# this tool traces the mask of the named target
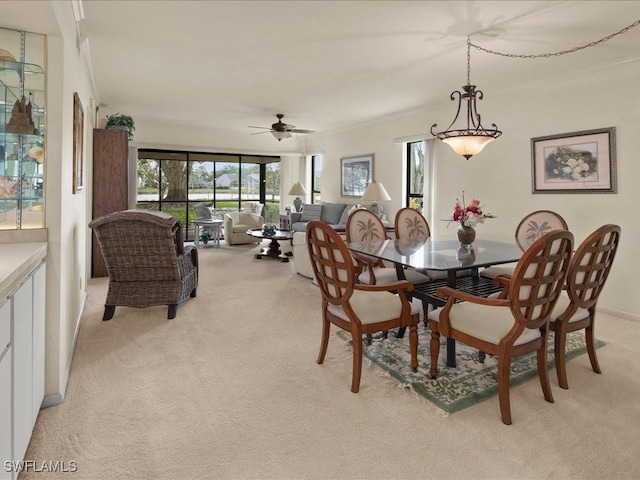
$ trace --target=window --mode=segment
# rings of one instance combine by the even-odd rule
[[[322,166],[322,160],[323,160],[321,155],[313,155],[311,159],[312,173],[312,183],[311,188],[312,194],[311,203],[315,204],[319,204],[321,201],[321,188]]]
[[[193,229],[190,222],[195,218],[194,204],[205,204],[221,214],[227,211],[239,211],[245,202],[258,202],[267,205],[264,211],[265,221],[274,223],[278,221],[280,177],[280,157],[228,154],[221,154],[140,149],[138,153],[138,188],[136,208],[164,212],[177,218],[183,223],[185,240],[193,240]]]
[[[428,155],[427,145],[425,141],[418,141],[416,142],[410,142],[406,144],[407,152],[407,190],[406,205],[419,211],[423,214],[426,214],[425,207],[425,172],[427,170]]]

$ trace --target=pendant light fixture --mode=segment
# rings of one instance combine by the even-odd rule
[[[467,85],[463,86],[464,94],[460,91],[455,91],[451,93],[450,97],[453,102],[458,96],[458,106],[456,114],[452,122],[446,130],[437,133],[433,130],[438,126],[435,123],[431,128],[431,134],[451,146],[454,151],[468,159],[472,156],[478,153],[488,144],[500,136],[502,132],[498,130],[495,124],[490,125],[494,128],[486,129],[481,125],[481,117],[477,110],[476,99],[482,100],[483,94],[481,90],[476,90],[476,86],[470,84],[470,49],[471,45],[470,38],[467,36]],[[466,128],[454,128],[462,109],[466,110]]]

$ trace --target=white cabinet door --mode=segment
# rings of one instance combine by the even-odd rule
[[[33,327],[33,277],[30,276],[13,295],[13,323],[14,327],[13,348],[13,375],[14,393],[13,402],[14,424],[14,459],[23,460],[31,436],[33,425]]]
[[[45,289],[46,275],[46,264],[43,263],[36,271],[33,278],[33,394],[32,415],[34,425],[36,420],[44,398],[45,384],[45,305],[46,293]]]
[[[7,300],[4,304],[0,305],[0,336],[2,340],[0,347],[0,464],[0,480],[7,480],[12,478],[12,473],[5,470],[5,462],[13,460],[12,453],[12,422],[11,399],[12,391],[11,387],[12,355],[11,347],[4,344],[6,337],[6,325],[10,327],[11,313],[11,301]]]

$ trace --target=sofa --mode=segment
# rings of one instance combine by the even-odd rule
[[[345,229],[350,209],[355,206],[342,203],[322,203],[320,204],[304,204],[301,212],[292,212],[290,216],[291,224],[291,230],[295,232],[306,232],[306,227],[309,221],[316,220],[321,220],[327,223],[337,229]]]

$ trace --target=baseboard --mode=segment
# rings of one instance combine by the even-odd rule
[[[597,311],[628,320],[640,322],[640,315],[628,312],[626,312],[610,308],[598,306]]]
[[[60,386],[61,392],[50,395],[45,395],[41,408],[46,408],[63,403],[66,392],[71,367],[76,347],[79,330],[85,307],[86,306],[87,294],[86,289],[83,293],[83,299],[82,299],[80,312],[76,322],[71,348],[71,352],[67,359],[67,363],[64,370]]]

